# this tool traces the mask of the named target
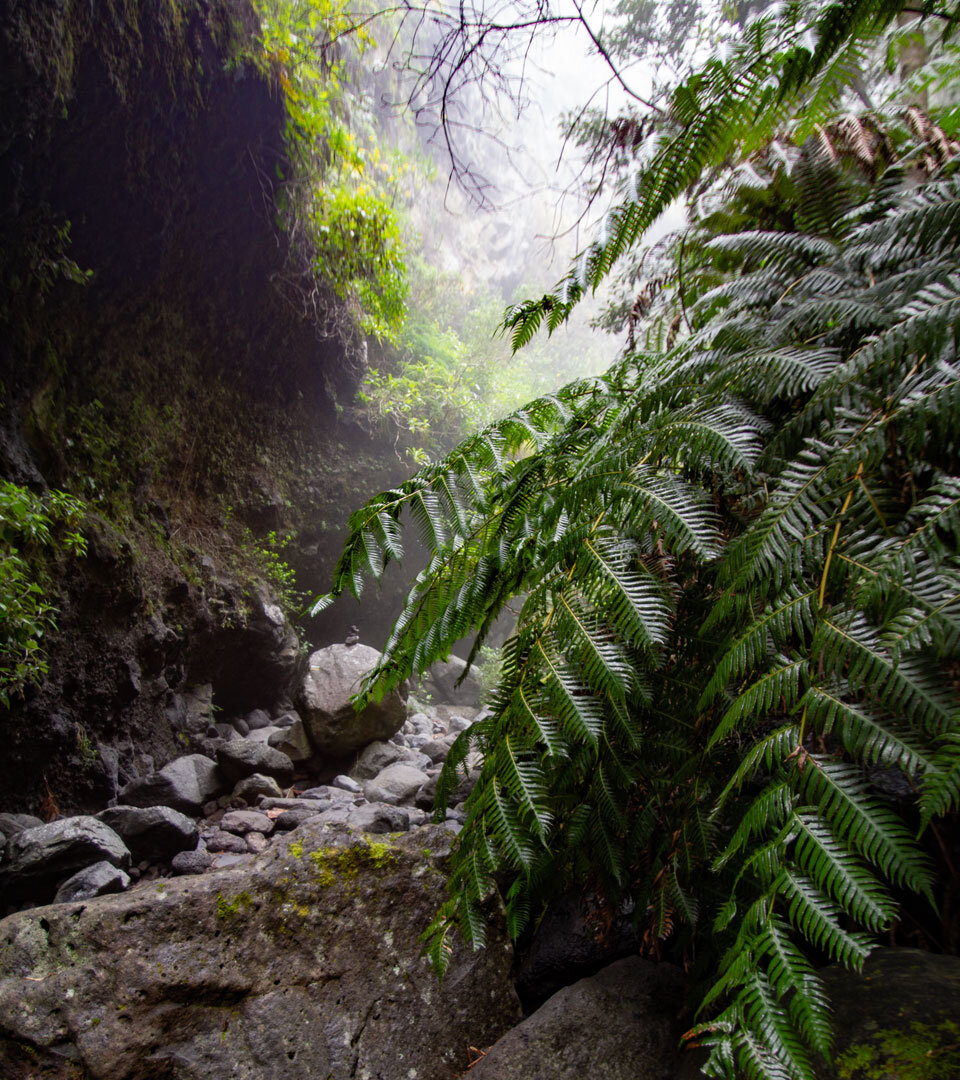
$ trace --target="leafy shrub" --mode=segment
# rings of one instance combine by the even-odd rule
[[[0,703],[9,708],[12,695],[21,694],[27,683],[40,683],[48,669],[42,645],[44,635],[55,628],[56,607],[49,600],[44,576],[40,567],[40,556],[45,551],[62,551],[78,556],[85,554],[86,542],[78,529],[84,510],[83,502],[58,490],[39,496],[9,481],[0,481]]]

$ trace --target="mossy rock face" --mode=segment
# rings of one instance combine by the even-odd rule
[[[868,960],[860,976],[833,967],[822,973],[833,1008],[837,1043],[833,1068],[822,1065],[818,1074],[824,1080],[954,1080],[960,1076],[960,959],[912,950],[878,949]]]
[[[0,1076],[89,1077],[106,1080],[161,1076],[176,1080],[287,1080],[376,1077],[452,1080],[468,1066],[467,1046],[491,1044],[520,1018],[511,977],[512,950],[501,932],[492,931],[487,949],[477,952],[458,946],[442,986],[422,955],[419,936],[445,896],[445,863],[452,835],[438,826],[386,839],[308,823],[276,842],[250,867],[140,885],[121,895],[21,912],[0,923]]]

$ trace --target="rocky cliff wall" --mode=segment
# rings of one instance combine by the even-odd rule
[[[325,589],[346,513],[365,496],[394,480],[398,462],[347,419],[363,345],[348,333],[324,337],[285,296],[282,284],[299,273],[276,226],[273,183],[284,170],[284,107],[267,74],[252,63],[255,15],[243,0],[42,0],[29,4],[0,1],[0,475],[37,491],[62,488],[86,500],[86,558],[48,557],[44,590],[59,610],[57,635],[46,637],[50,677],[0,714],[0,807],[36,811],[55,802],[62,811],[98,807],[147,754],[157,766],[184,749],[182,723],[192,686],[213,684],[215,707],[230,713],[282,707],[298,656],[297,641],[276,607],[296,608],[268,534],[296,534],[278,556],[297,568],[303,592]],[[375,643],[389,621],[389,605],[374,597],[360,613],[346,612]],[[339,635],[341,618],[308,630],[321,645]],[[330,297],[331,322],[350,325]]]

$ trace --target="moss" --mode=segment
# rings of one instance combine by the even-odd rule
[[[310,853],[309,857],[317,871],[316,882],[323,887],[328,887],[334,884],[338,877],[348,882],[352,881],[361,870],[371,868],[378,870],[395,865],[398,861],[397,849],[386,843],[366,841],[346,848],[331,847],[319,849]]]
[[[296,840],[291,843],[288,850],[293,857],[299,861],[303,855],[303,844],[301,840]]]
[[[876,1032],[869,1041],[853,1045],[838,1057],[836,1065],[837,1080],[954,1080],[960,1073],[960,1026],[949,1020],[944,1020],[935,1027],[914,1021],[907,1030],[885,1029]]]
[[[248,891],[243,891],[229,901],[219,891],[217,895],[217,915],[219,919],[224,920],[231,918],[236,915],[242,910],[246,910],[253,906],[253,901]]]

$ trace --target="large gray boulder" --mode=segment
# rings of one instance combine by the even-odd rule
[[[467,666],[465,661],[452,653],[446,661],[439,661],[430,667],[423,682],[424,688],[437,703],[470,706],[476,706],[481,703],[481,687],[471,672],[463,679]],[[464,682],[457,685],[462,677]]]
[[[224,776],[233,784],[245,777],[257,774],[274,777],[281,787],[288,787],[292,782],[294,773],[293,764],[289,757],[265,742],[257,742],[246,738],[220,746],[217,752],[217,762]]]
[[[12,837],[6,845],[3,869],[0,879],[0,894],[15,900],[24,898],[47,900],[52,898],[57,884],[77,871],[103,860],[122,869],[129,868],[131,860],[130,852],[116,832],[94,817],[82,815],[59,820],[24,830]]]
[[[123,894],[20,912],[5,919],[0,937],[0,1076],[65,1078],[79,1074],[100,1080],[164,1077],[170,1080],[342,1080],[368,1078],[451,1080],[466,1068],[468,1045],[488,1046],[521,1017],[510,977],[512,951],[500,930],[492,929],[486,949],[476,952],[457,943],[442,987],[422,954],[419,936],[445,896],[445,862],[452,837],[436,827],[384,841],[308,824],[280,838],[256,859],[235,856],[237,867],[145,883]]]
[[[677,1018],[683,1003],[684,979],[681,970],[665,963],[660,965],[631,956],[614,963],[596,974],[561,990],[522,1023],[502,1037],[470,1071],[470,1080],[611,1080],[672,1080],[679,1065],[677,1045],[680,1030]]]
[[[401,729],[406,717],[405,697],[393,690],[379,702],[371,702],[358,713],[350,700],[360,689],[363,678],[380,660],[380,652],[368,646],[336,644],[312,653],[301,687],[299,710],[311,742],[318,752],[332,756],[343,756],[354,752],[375,740],[385,740]]]
[[[158,771],[145,777],[132,780],[122,788],[118,794],[119,804],[141,807],[167,806],[193,817],[200,813],[205,802],[221,793],[225,788],[224,780],[213,760],[201,754],[191,754],[174,759]]]
[[[95,815],[121,837],[135,859],[167,860],[180,851],[195,849],[199,834],[198,827],[193,819],[167,806],[140,807],[124,806],[114,806]]]
[[[398,762],[389,766],[372,779],[363,784],[365,797],[371,802],[378,802],[396,805],[412,799],[428,778],[425,773],[402,762]]]
[[[406,756],[406,749],[394,743],[377,740],[366,746],[358,757],[350,773],[351,778],[358,781],[372,779],[385,768],[394,763],[403,760]]]

